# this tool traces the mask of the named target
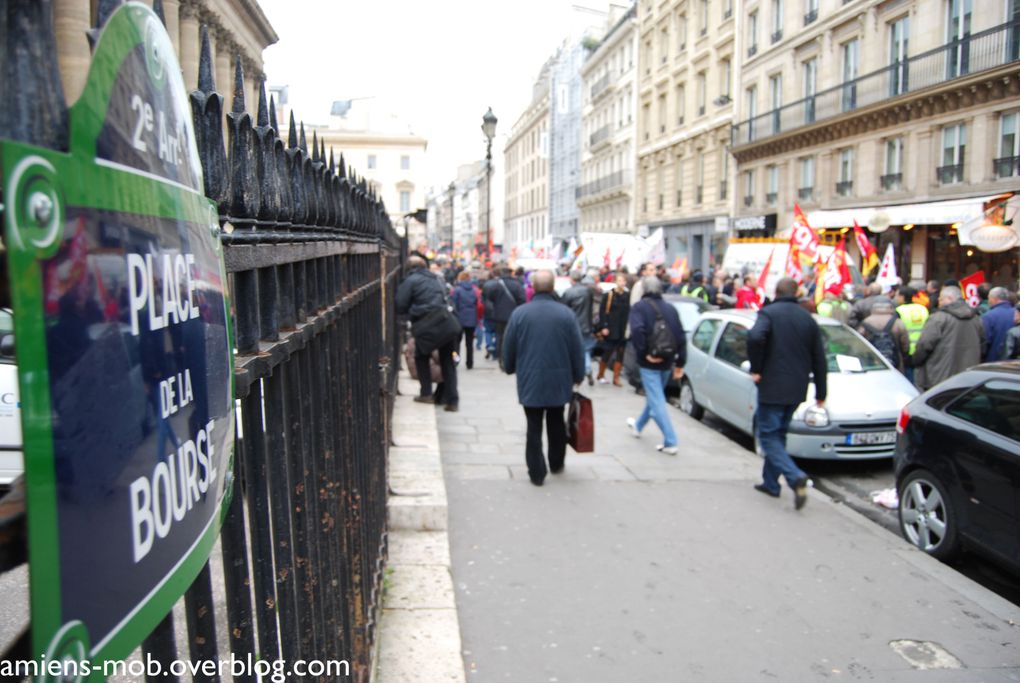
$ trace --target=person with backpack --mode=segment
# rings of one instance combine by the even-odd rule
[[[457,284],[454,288],[451,299],[454,307],[454,311],[462,328],[462,338],[466,340],[466,368],[469,370],[473,368],[474,347],[474,337],[478,323],[478,307],[479,299],[476,288],[471,280],[470,275],[467,271],[462,271],[457,277]]]
[[[521,281],[513,276],[513,272],[508,266],[501,266],[494,273],[494,277],[483,289],[483,297],[486,303],[487,315],[491,314],[491,318],[494,324],[495,334],[495,344],[494,355],[502,368],[502,343],[506,328],[511,315],[516,308],[526,303],[526,296],[525,289]]]
[[[904,374],[910,358],[910,336],[907,328],[903,321],[897,314],[892,300],[886,297],[878,297],[872,302],[871,313],[862,322],[858,328],[858,332],[863,336],[897,369]]]
[[[637,358],[646,401],[646,406],[638,418],[628,418],[626,422],[633,436],[638,439],[649,419],[654,420],[663,435],[663,442],[656,449],[671,456],[678,453],[678,440],[669,416],[665,392],[670,377],[679,381],[682,377],[687,354],[685,334],[676,309],[662,298],[663,283],[656,275],[643,277],[641,282],[643,293],[642,299],[630,308],[629,319],[631,334],[630,341]]]

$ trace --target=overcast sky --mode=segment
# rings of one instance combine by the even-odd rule
[[[484,158],[484,138],[480,130],[482,115],[490,105],[499,120],[493,148],[494,165],[502,166],[502,149],[513,124],[530,101],[532,85],[543,63],[578,25],[605,22],[602,17],[572,9],[573,0],[374,0],[370,2],[347,0],[258,0],[279,36],[279,42],[265,51],[265,67],[270,85],[288,85],[295,114],[310,123],[328,123],[331,101],[356,97],[371,97],[388,104],[420,134],[428,139],[429,185],[445,185],[453,178],[457,165]],[[609,4],[604,0],[582,0],[582,5],[604,11]]]

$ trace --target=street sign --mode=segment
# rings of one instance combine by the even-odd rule
[[[126,3],[113,13],[99,38],[84,93],[70,111],[70,150],[67,154],[0,140],[5,240],[9,256],[22,407],[29,542],[33,652],[42,660],[104,661],[126,657],[170,610],[206,562],[228,504],[233,476],[234,410],[231,324],[216,208],[202,193],[203,183],[188,100],[170,39],[155,13],[139,3]]]

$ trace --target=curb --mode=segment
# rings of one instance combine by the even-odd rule
[[[447,524],[448,509],[434,405],[413,402],[418,387],[405,370],[400,375],[393,420],[393,442],[389,451],[387,514],[388,518],[389,560],[386,570],[377,649],[372,678],[375,683],[400,683],[416,681],[446,681],[462,683],[466,680],[452,575]]]

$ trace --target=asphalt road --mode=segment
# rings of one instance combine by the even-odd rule
[[[798,464],[810,475],[816,487],[834,499],[844,503],[875,523],[899,535],[897,511],[887,509],[872,502],[871,493],[895,487],[892,459],[837,461],[798,460]],[[1020,578],[1007,573],[994,564],[972,554],[966,554],[951,565],[954,569],[1013,603],[1020,606]],[[702,423],[750,451],[754,449],[752,439],[711,413],[706,412]]]

